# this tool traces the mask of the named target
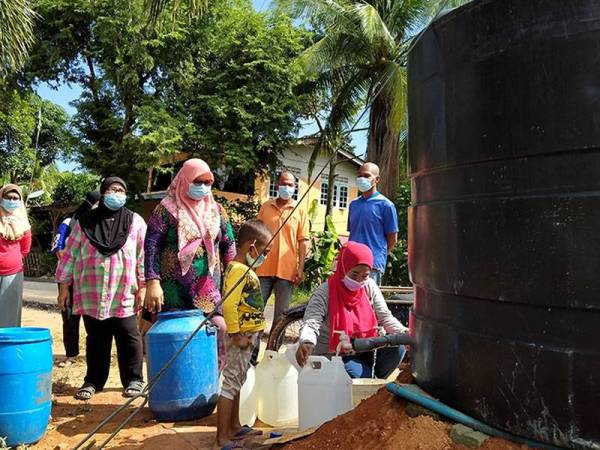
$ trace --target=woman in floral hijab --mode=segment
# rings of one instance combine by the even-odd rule
[[[212,312],[220,301],[220,284],[222,272],[221,261],[225,266],[234,259],[236,252],[233,232],[230,221],[225,211],[214,199],[211,192],[214,177],[208,165],[202,159],[191,159],[186,161],[170,185],[166,196],[156,208],[149,220],[145,243],[145,271],[147,287],[145,307],[151,312],[168,311],[197,308],[206,313]],[[225,323],[219,312],[212,319],[213,323],[219,327],[221,337],[226,331]],[[223,340],[219,338],[219,368],[224,361]]]

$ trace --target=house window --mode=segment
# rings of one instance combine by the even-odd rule
[[[344,185],[340,185],[339,188],[338,208],[346,208],[348,204],[348,187]]]
[[[278,198],[278,186],[279,170],[278,173],[271,176],[269,182],[269,198]],[[298,200],[299,194],[299,175],[295,174],[300,171],[296,169],[288,170],[290,169],[284,169],[293,173],[296,178],[295,191],[292,197],[294,200]]]
[[[321,182],[320,200],[320,204],[323,205],[327,205],[328,191],[328,183],[324,182]]]
[[[333,189],[333,199],[332,206],[340,208],[347,208],[348,204],[348,186],[342,185],[334,184]],[[321,182],[320,201],[320,205],[327,205],[328,195],[328,182]]]

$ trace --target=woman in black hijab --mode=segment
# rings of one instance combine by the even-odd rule
[[[67,240],[78,219],[93,208],[97,206],[101,196],[100,191],[89,191],[86,198],[74,212],[71,216],[64,219],[58,227],[51,250],[60,260],[63,256]],[[65,308],[62,312],[63,332],[63,341],[66,359],[59,364],[60,367],[70,365],[79,354],[79,340],[80,316],[72,313],[72,304],[66,304]],[[70,298],[73,299],[72,287],[70,285]]]
[[[142,372],[142,344],[137,325],[136,313],[145,295],[143,249],[146,225],[142,217],[125,207],[127,199],[127,184],[119,177],[110,177],[103,180],[100,189],[101,199],[98,207],[83,214],[75,225],[64,256],[60,261],[55,274],[60,285],[58,301],[62,310],[69,298],[68,286],[74,285],[73,312],[82,315],[87,333],[86,346],[87,372],[82,387],[76,392],[76,399],[87,400],[103,388],[109,375],[112,339],[115,338],[121,380],[125,396],[132,396],[142,391],[144,386]]]

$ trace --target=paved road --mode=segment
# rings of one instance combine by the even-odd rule
[[[57,285],[53,282],[44,282],[28,280],[25,280],[24,287],[24,292],[23,299],[25,304],[39,304],[52,306],[56,306],[57,290]],[[268,323],[270,324],[273,319],[273,305],[268,305],[265,309],[265,315]]]
[[[25,280],[24,285],[24,290],[23,299],[25,303],[35,303],[47,305],[56,305],[57,291],[57,285],[53,282],[45,282]]]

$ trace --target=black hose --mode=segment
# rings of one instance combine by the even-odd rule
[[[401,333],[399,334],[392,334],[384,336],[369,338],[356,338],[352,340],[352,346],[355,352],[365,352],[380,348],[391,347],[397,347],[401,345],[407,345],[414,346],[414,341],[408,333]]]

